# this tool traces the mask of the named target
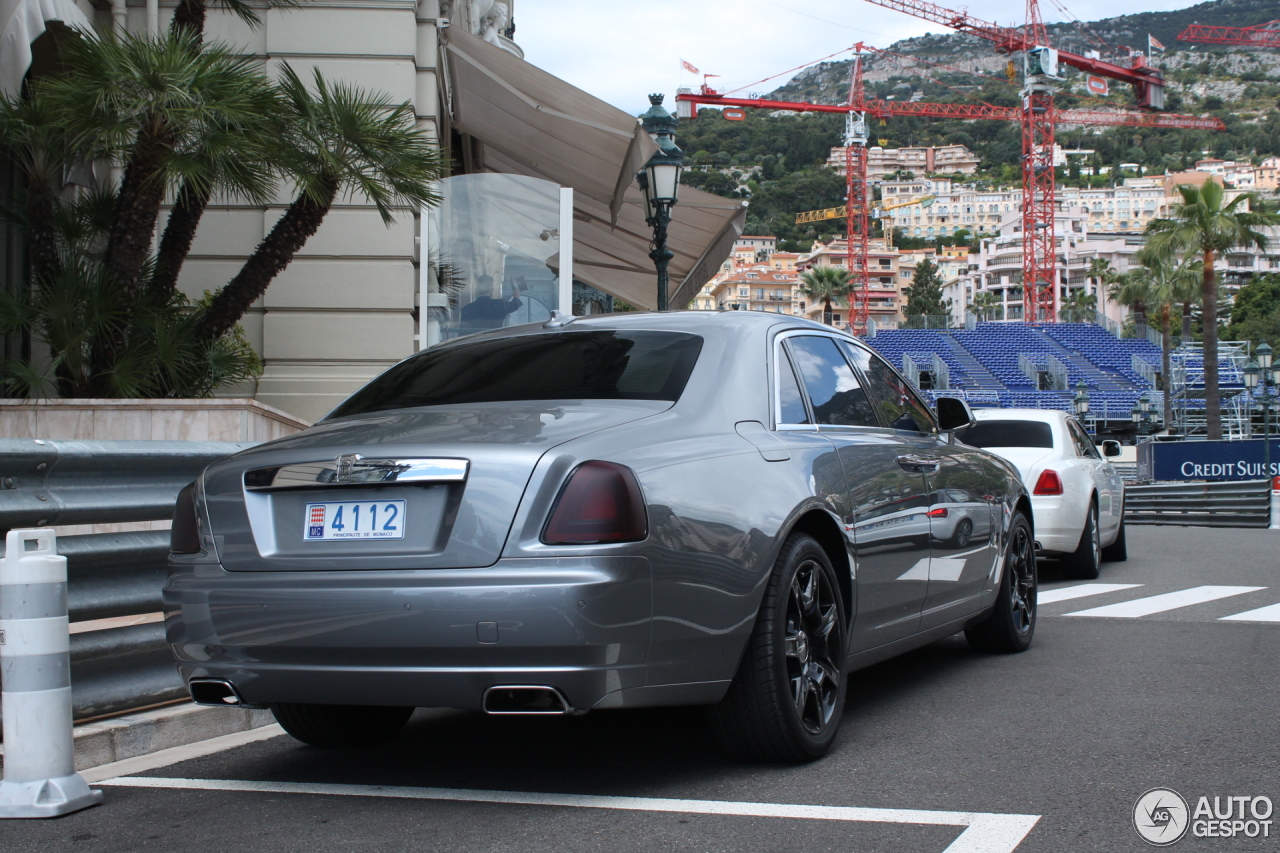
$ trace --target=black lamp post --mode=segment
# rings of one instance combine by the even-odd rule
[[[1082,379],[1076,386],[1076,394],[1073,400],[1073,403],[1076,415],[1084,422],[1089,412],[1090,401],[1086,385]]]
[[[684,155],[674,142],[678,119],[662,107],[664,94],[650,94],[651,107],[642,117],[642,126],[660,148],[650,159],[636,178],[644,195],[646,222],[655,230],[649,255],[654,262],[657,272],[657,309],[662,312],[668,310],[668,267],[673,254],[667,246],[667,234],[671,216],[671,209],[677,202],[680,177],[683,167]]]
[[[1262,389],[1260,403],[1263,409],[1264,421],[1264,469],[1270,478],[1270,409],[1276,399],[1271,390],[1280,384],[1280,366],[1273,362],[1273,350],[1265,341],[1255,351],[1257,361],[1248,362],[1243,372],[1245,384],[1250,393],[1260,384]]]

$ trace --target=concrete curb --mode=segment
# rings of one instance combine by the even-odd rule
[[[204,706],[185,703],[78,725],[73,729],[77,771],[141,756],[222,736],[251,730],[276,722],[270,711]],[[0,757],[4,751],[0,744]]]

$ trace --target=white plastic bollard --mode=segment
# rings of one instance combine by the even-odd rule
[[[1276,476],[1271,479],[1271,498],[1270,509],[1271,511],[1269,529],[1276,530],[1280,529],[1280,476]]]
[[[57,554],[55,532],[49,529],[10,530],[6,538],[6,557],[0,561],[0,693],[5,751],[0,794],[0,818],[40,818],[64,815],[102,802],[102,791],[92,790],[75,769],[70,668],[66,558]]]

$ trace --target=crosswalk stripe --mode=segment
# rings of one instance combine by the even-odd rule
[[[1256,609],[1223,617],[1218,621],[1247,621],[1270,622],[1280,622],[1280,604],[1274,604]]]
[[[1265,589],[1267,587],[1239,586],[1201,586],[1175,592],[1167,593],[1065,614],[1067,616],[1111,617],[1116,618],[1135,618]]]
[[[1039,590],[1037,598],[1038,604],[1048,604],[1116,591],[1140,587],[1143,584],[1119,584],[1087,583],[1050,590]]]

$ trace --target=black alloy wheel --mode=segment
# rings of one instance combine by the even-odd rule
[[[952,543],[954,547],[964,547],[969,544],[973,530],[973,522],[968,518],[959,520],[956,531],[953,533]]]
[[[987,618],[965,630],[966,639],[975,650],[996,653],[1015,653],[1024,651],[1031,646],[1037,614],[1038,573],[1032,527],[1024,514],[1016,512],[1011,522],[999,587],[994,606]]]
[[[801,723],[810,734],[818,735],[829,725],[838,703],[842,679],[840,663],[844,646],[839,614],[838,593],[824,576],[821,566],[812,559],[801,564],[792,581],[786,617],[785,640],[787,675],[791,688],[792,699]]]
[[[809,535],[795,531],[787,538],[774,565],[755,624],[732,683],[721,702],[709,709],[709,720],[714,737],[726,752],[745,759],[779,762],[799,762],[815,760],[827,752],[836,737],[843,712],[847,684],[843,667],[846,648],[847,617],[835,569],[823,547]]]
[[[1010,583],[1009,606],[1014,629],[1020,634],[1028,634],[1034,627],[1037,602],[1037,571],[1035,550],[1031,532],[1025,525],[1015,527],[1006,570]]]

